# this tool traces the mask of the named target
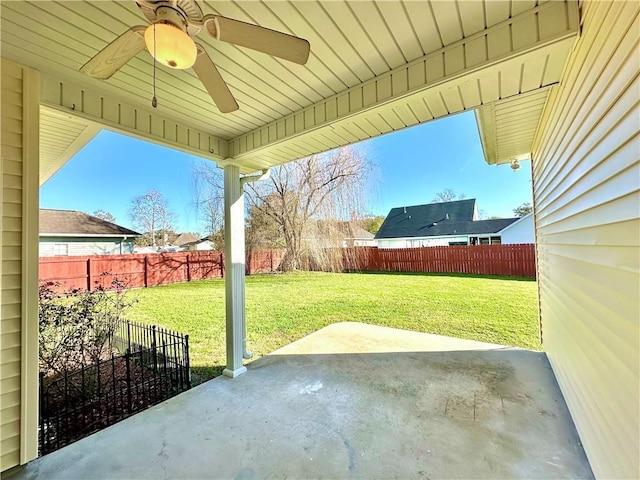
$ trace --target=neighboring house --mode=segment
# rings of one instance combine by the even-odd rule
[[[39,224],[39,257],[82,255],[101,255],[133,253],[134,239],[142,235],[137,232],[79,211],[44,209],[40,209]]]
[[[134,252],[132,253],[139,254],[149,254],[158,253],[158,247],[146,246],[134,246]]]
[[[376,246],[377,242],[374,238],[373,234],[365,230],[355,221],[318,220],[309,222],[303,233],[303,240],[310,246],[317,248],[353,247],[358,246]]]
[[[182,249],[187,245],[199,241],[200,237],[194,234],[186,232],[187,233],[182,233],[176,237],[172,244]]]
[[[535,236],[534,217],[532,212],[519,218],[499,232],[501,236],[502,244],[512,244],[535,243]]]
[[[375,235],[359,226],[355,225],[348,224],[349,230],[348,235],[344,238],[343,243],[343,247],[377,246],[377,240],[375,240]]]
[[[206,251],[214,249],[214,244],[209,237],[205,237],[201,238],[193,233],[182,233],[177,237],[173,243],[176,247],[178,251]]]
[[[207,251],[214,250],[214,243],[207,237],[202,237],[204,238],[197,239],[184,244],[175,244],[180,245],[181,250],[196,251]]]
[[[525,220],[526,217],[485,220],[479,220],[476,199],[468,199],[456,201],[435,203],[413,206],[392,208],[375,237],[379,248],[408,248],[434,246],[497,244],[518,243],[534,243],[533,225],[532,220]],[[510,227],[517,225],[513,231],[509,231]]]

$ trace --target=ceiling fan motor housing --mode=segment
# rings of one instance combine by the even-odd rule
[[[193,37],[201,31],[203,15],[202,11],[197,3],[193,0],[175,0],[171,1],[163,0],[158,1],[146,0],[137,0],[136,4],[150,23],[169,23],[178,27]]]
[[[156,9],[156,23],[161,23],[170,24],[178,28],[187,33],[186,29],[187,23],[185,16],[177,9],[170,6],[166,6],[162,5]]]

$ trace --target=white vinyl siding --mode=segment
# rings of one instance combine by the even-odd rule
[[[560,86],[551,91],[533,147],[533,172],[541,317],[544,346],[575,423],[595,475],[599,478],[640,478],[639,453],[640,449],[639,318],[640,265],[639,188],[639,127],[638,104],[640,58],[638,54],[639,6],[637,2],[593,2],[581,3],[583,30],[566,66]]]
[[[407,248],[417,248],[435,246],[449,246],[451,242],[469,244],[469,235],[464,235],[462,236],[450,236],[428,237],[399,238],[387,239],[381,239],[377,240],[377,244],[378,248],[402,249]]]
[[[2,376],[0,381],[1,415],[0,421],[1,457],[0,470],[4,470],[19,463],[20,435],[20,397],[21,375],[20,350],[21,346],[21,250],[22,184],[22,69],[2,62],[1,91],[2,106],[1,111],[2,132],[1,143],[2,165],[2,244],[1,267],[2,271],[1,290],[1,329],[0,344]]]
[[[502,244],[514,244],[535,243],[534,222],[533,214],[529,214],[500,231]]]
[[[112,255],[126,254],[133,253],[134,244],[132,240],[127,240],[123,242],[122,239],[89,238],[83,239],[70,239],[58,238],[52,239],[44,238],[40,240],[39,249],[39,257],[64,256]]]
[[[28,266],[30,260],[37,260],[37,250],[33,249],[30,240],[34,233],[37,240],[37,188],[38,164],[37,160],[38,110],[37,98],[38,82],[37,73],[1,59],[1,146],[0,205],[1,230],[0,274],[0,368],[2,372],[0,380],[0,472],[35,457],[37,449],[37,263]],[[33,219],[25,219],[25,212],[34,213]],[[25,356],[26,348],[32,357]],[[27,317],[32,323],[24,323]]]
[[[56,256],[67,256],[69,253],[69,249],[67,244],[54,244],[53,247],[53,255]]]

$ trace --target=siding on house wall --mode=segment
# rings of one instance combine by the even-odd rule
[[[126,241],[122,242],[121,239],[106,240],[103,238],[93,238],[73,239],[65,238],[47,237],[45,240],[41,239],[39,246],[39,257],[45,257],[66,255],[73,256],[106,255],[115,255],[133,253],[133,241]]]
[[[437,246],[448,246],[452,244],[470,244],[471,239],[482,239],[483,244],[505,244],[498,232],[493,234],[474,234],[455,236],[443,236],[421,237],[382,239],[376,240],[378,248],[396,248],[400,249],[409,248],[415,248]],[[508,242],[511,243],[535,243],[532,241],[524,241],[522,242]],[[374,242],[370,245],[376,245]]]
[[[0,288],[1,309],[0,318],[0,366],[2,373],[0,380],[0,472],[37,456],[37,281],[38,169],[38,74],[1,58],[1,139],[0,214],[1,219]],[[34,234],[36,241],[34,249],[31,241]],[[25,218],[25,212],[32,214],[32,218]],[[28,348],[32,358],[24,355]]]
[[[639,130],[638,103],[640,59],[638,54],[639,6],[637,2],[594,2],[581,3],[583,27],[582,34],[570,56],[560,86],[554,88],[547,103],[533,147],[533,173],[541,315],[544,346],[575,423],[595,475],[600,478],[640,478],[639,363],[640,312],[638,299],[640,263],[639,252]]]
[[[468,234],[461,236],[424,237],[401,238],[389,239],[378,239],[377,244],[378,248],[395,248],[399,249],[410,248],[416,248],[434,246],[448,246],[452,242],[463,242],[468,245],[469,238]]]
[[[501,233],[502,244],[514,244],[535,243],[534,219],[532,213],[515,222],[504,229]]]

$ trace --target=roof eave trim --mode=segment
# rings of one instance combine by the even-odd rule
[[[525,219],[533,215],[533,212],[531,212],[527,214],[517,219],[517,220],[506,226],[501,230],[497,233],[501,233],[519,223]]]
[[[124,234],[126,233],[118,234],[96,234],[62,233],[39,233],[39,237],[63,237],[86,238],[88,237],[93,238],[97,237],[100,238],[122,238],[139,237],[143,235],[138,233]]]
[[[497,157],[496,156],[496,141],[497,143],[494,107],[493,103],[476,109],[474,113],[483,152],[486,163],[492,165],[496,164]]]

